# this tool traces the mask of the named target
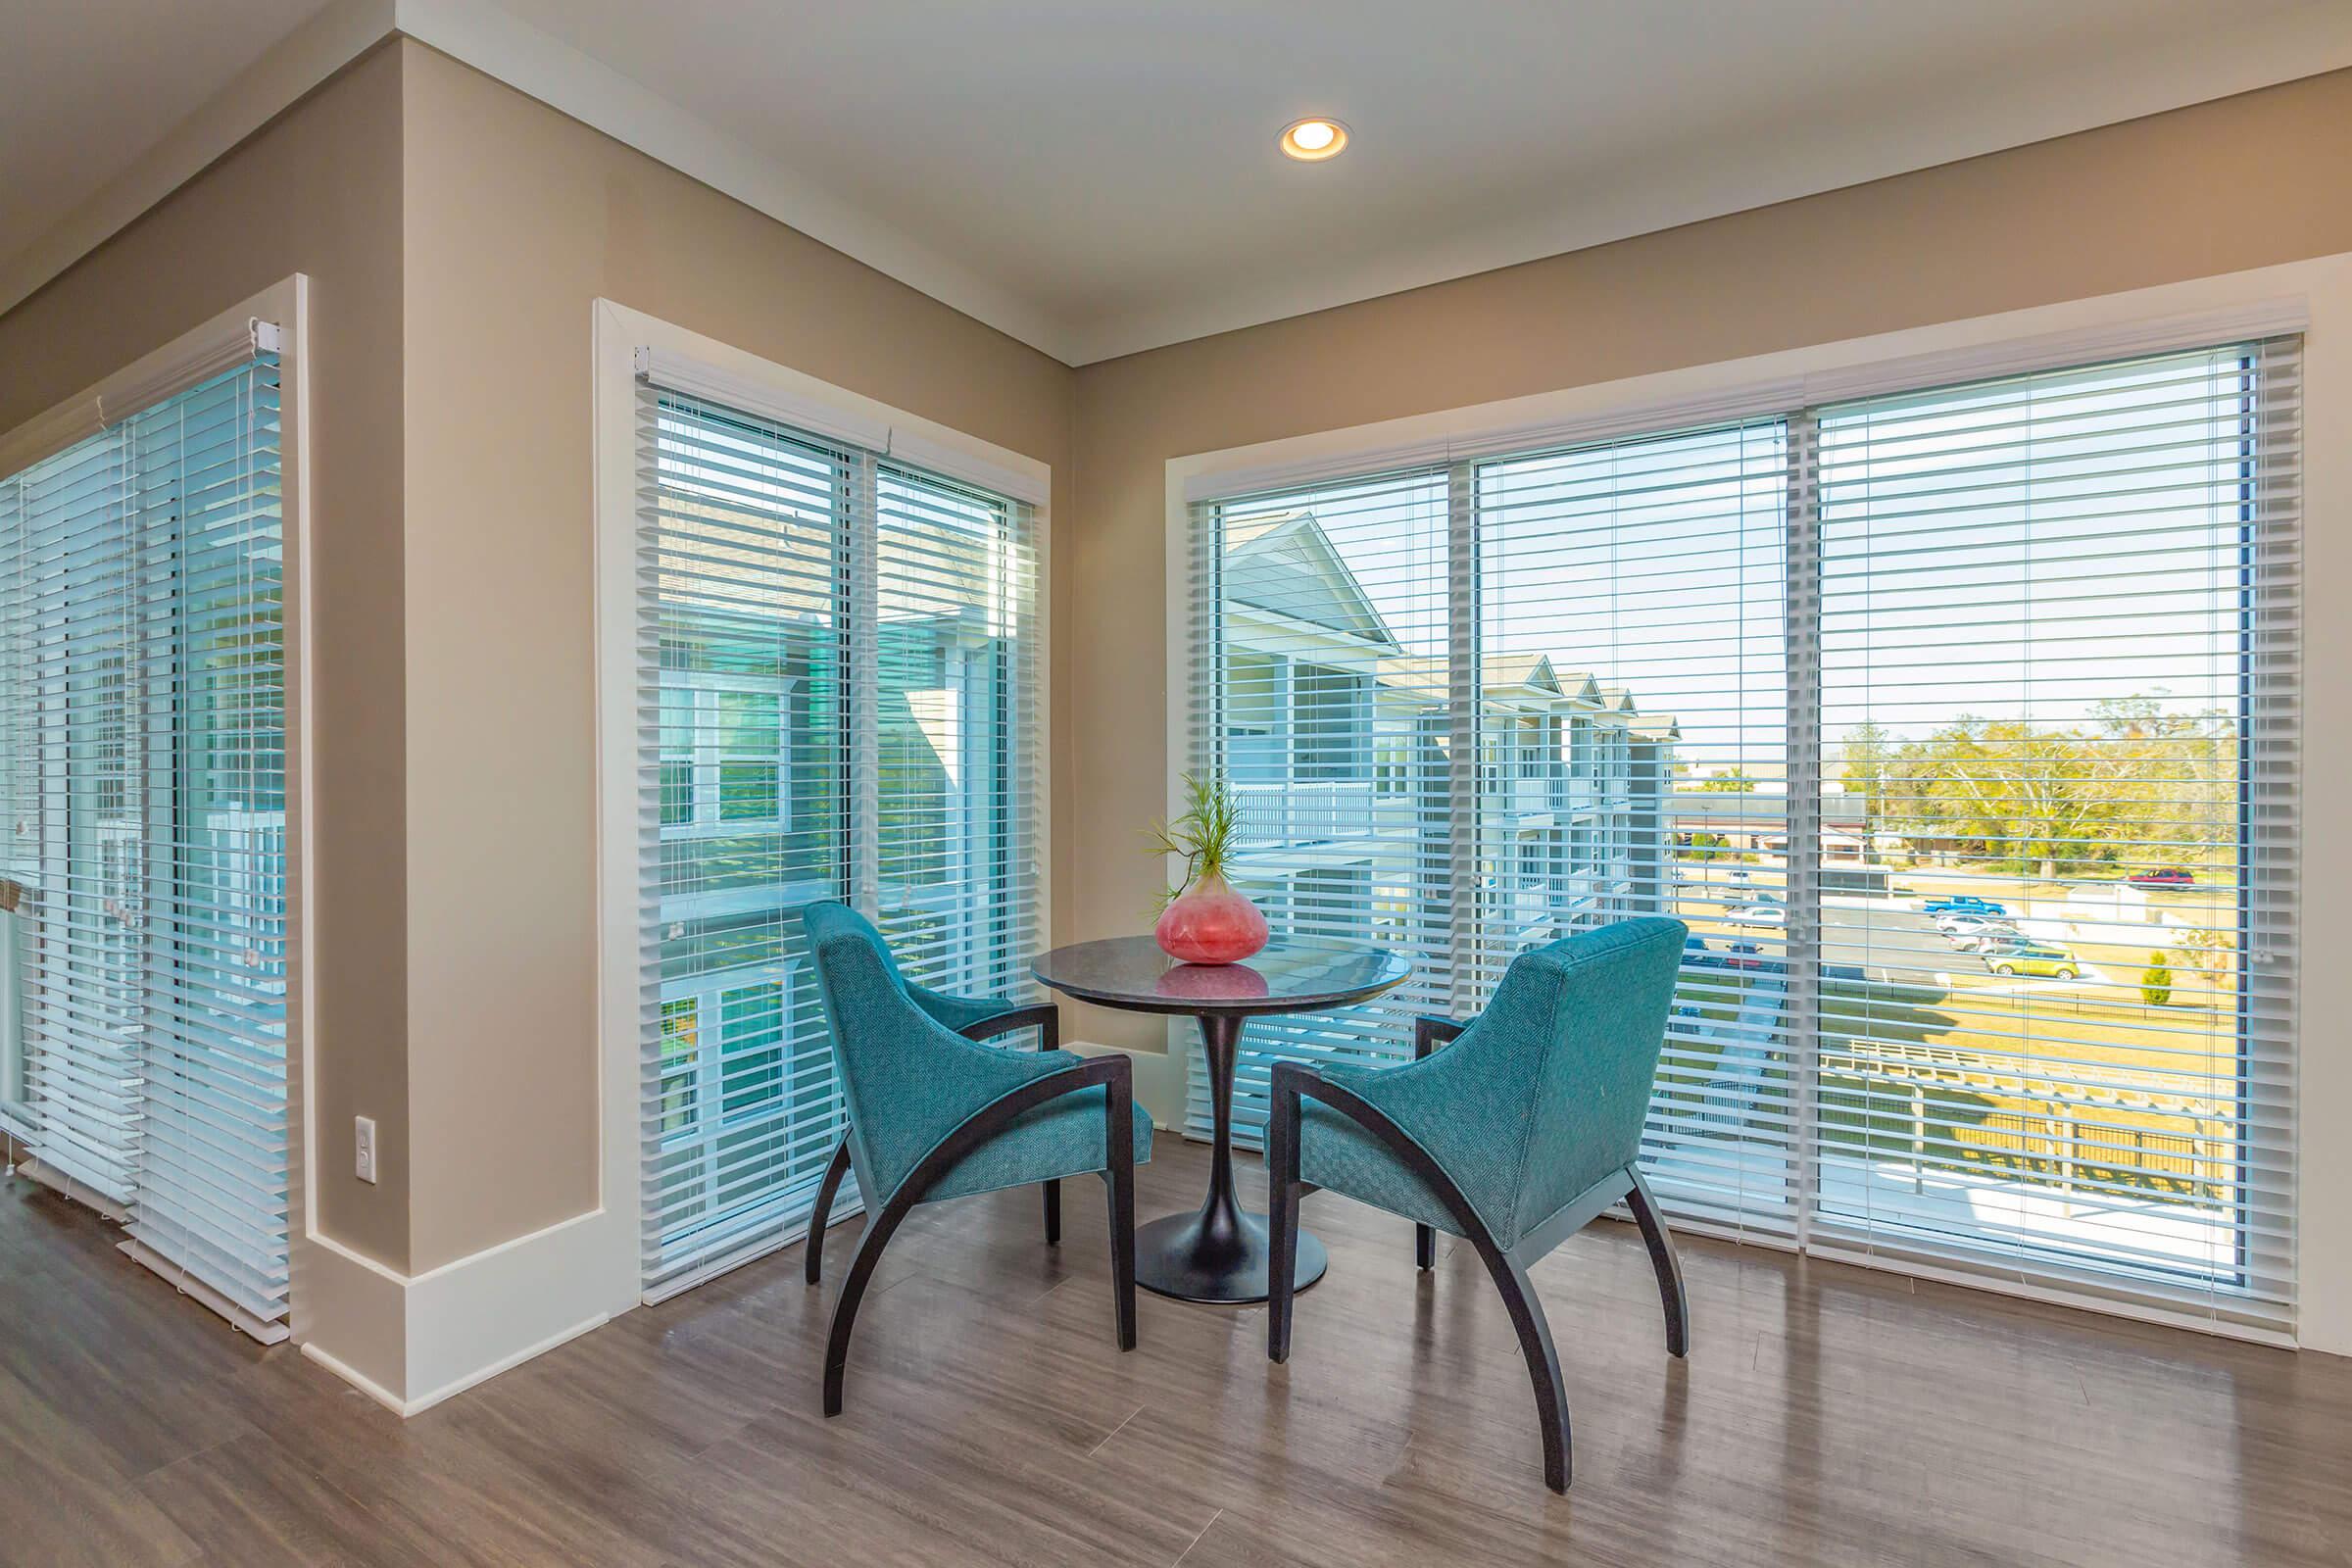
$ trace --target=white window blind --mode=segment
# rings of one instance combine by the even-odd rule
[[[1229,874],[1282,932],[1300,937],[1376,942],[1412,955],[1414,977],[1396,992],[1337,1014],[1275,1015],[1250,1022],[1233,1095],[1237,1137],[1253,1145],[1262,1126],[1272,1059],[1410,1055],[1414,1014],[1447,1009],[1453,854],[1447,690],[1452,652],[1447,605],[1448,475],[1443,470],[1414,470],[1203,507],[1196,539],[1192,638],[1203,661],[1192,726],[1196,762],[1224,770],[1240,798],[1243,847]],[[1188,1118],[1204,1137],[1209,1115],[1205,1081],[1194,1075]]]
[[[0,480],[0,645],[8,666],[1,698],[14,972],[7,995],[22,999],[20,1112],[39,1174],[127,1218],[132,1255],[180,1281],[259,1339],[284,1339],[287,1302],[286,862],[282,569],[276,360],[266,353]]]
[[[1681,1213],[1776,1233],[1789,1227],[1794,1097],[1785,1011],[1785,882],[1777,865],[1739,847],[1777,822],[1787,803],[1788,695],[1785,525],[1790,478],[1786,421],[1774,418],[1479,463],[1472,477],[1477,555],[1476,603],[1483,662],[1479,908],[1469,989],[1479,1006],[1522,950],[1628,914],[1677,912],[1692,922],[1644,1145],[1653,1185]],[[1680,854],[1671,840],[1688,826],[1691,843]]]
[[[2219,348],[1820,409],[1817,471],[1821,741],[1817,880],[1883,858],[1881,841],[1905,846],[1895,877],[1922,897],[1977,897],[2002,906],[2001,940],[1958,954],[1923,919],[1825,886],[1815,931],[1824,977],[1806,1029],[1819,1039],[1816,1225],[1854,1246],[2170,1300],[2183,1310],[2260,1325],[2292,1320],[2292,1015],[2298,353],[2292,342]]]
[[[912,977],[974,996],[1023,992],[1041,919],[1037,801],[1036,560],[1030,508],[863,448],[646,380],[640,387],[641,747],[646,962],[644,1280],[649,1300],[662,1298],[797,1236],[844,1124],[828,1038],[801,928],[800,909],[814,899],[849,899],[879,922]]]
[[[1653,1184],[1679,1216],[1804,1248],[2259,1333],[2291,1331],[2293,995],[2297,792],[2299,344],[2288,338],[1961,386],[1207,501],[1194,508],[1192,765],[1220,768],[1242,794],[1250,841],[1242,880],[1280,930],[1390,942],[1417,960],[1411,988],[1351,1017],[1269,1019],[1247,1035],[1236,1120],[1253,1137],[1276,1055],[1404,1054],[1412,1010],[1476,1011],[1517,951],[1626,913],[1672,912],[1691,925],[1644,1146]],[[1352,779],[1373,805],[1351,816],[1323,799]],[[1952,899],[1999,906],[1955,921]]]

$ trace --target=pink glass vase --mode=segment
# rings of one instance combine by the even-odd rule
[[[1198,879],[1166,906],[1155,924],[1154,937],[1164,953],[1186,963],[1228,964],[1252,956],[1266,946],[1270,933],[1266,919],[1247,897],[1235,891],[1221,876],[1211,875]]]

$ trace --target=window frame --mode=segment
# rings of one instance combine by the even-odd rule
[[[1194,504],[1212,497],[1253,495],[1382,472],[1720,422],[1891,392],[2303,333],[2308,361],[2314,320],[2352,326],[2352,255],[1798,349],[1171,460],[1166,464],[1169,700],[1167,722],[1171,773],[1195,735],[1192,638],[1198,625],[1187,600]],[[1971,1272],[1965,1283],[2259,1340],[2292,1343],[2308,1317],[2308,1288],[2292,1321],[2281,1327],[2227,1321],[2158,1303],[2124,1300],[2068,1283],[2003,1282]],[[2295,1195],[2311,1191],[2310,1141],[2299,1133],[2291,1139],[2298,1280],[2310,1272],[2309,1209]],[[2328,1099],[2297,1098],[2297,1120],[2308,1130],[2318,1104],[2352,1109],[2352,1067],[2329,1063]],[[1613,778],[1640,770],[1632,747],[1622,744],[1592,758],[1592,773]],[[2352,1229],[2341,1228],[2326,1242],[2329,1269],[2352,1280]],[[2305,450],[2306,515],[2317,514],[2329,486],[2309,447]],[[1933,1264],[1857,1252],[1846,1260],[1936,1277]],[[2334,1338],[2352,1346],[2352,1293],[2338,1293]],[[2305,868],[2318,858],[2308,832],[2295,855]],[[2313,1068],[2308,1053],[2297,1049],[2297,1076],[2308,1082]],[[2316,733],[2321,718],[2307,702],[2303,732]],[[2296,986],[2307,998],[2315,981],[2307,966]],[[2306,383],[2325,381],[2328,371],[2306,366]],[[2328,345],[2317,357],[2340,368]]]
[[[662,830],[680,837],[718,837],[791,832],[794,774],[790,701],[802,684],[799,676],[750,676],[704,670],[663,670],[662,764],[665,770],[674,760],[667,738],[670,695],[681,693],[693,696],[692,755],[683,760],[691,769],[687,816],[672,823],[664,799]],[[778,703],[774,753],[776,812],[761,816],[726,815],[725,764],[760,760],[726,756],[718,734],[721,724],[716,714],[726,695],[773,696]]]
[[[609,299],[593,304],[596,486],[596,639],[598,669],[598,1035],[602,1098],[600,1172],[603,1197],[589,1240],[597,1299],[614,1314],[645,1298],[640,1229],[646,1211],[641,1177],[645,1010],[650,997],[675,1001],[710,977],[695,976],[671,986],[650,979],[639,944],[641,802],[637,790],[648,650],[639,638],[637,388],[641,370],[715,404],[883,456],[866,469],[903,467],[1021,503],[1036,571],[1022,636],[1031,644],[1027,733],[1018,739],[1027,795],[1024,865],[1033,883],[1027,902],[1040,933],[1051,929],[1054,854],[1052,777],[1052,602],[1045,563],[1052,559],[1052,466],[1043,461],[854,392]],[[719,836],[792,829],[794,772],[786,713],[778,818],[717,820],[716,780],[697,755],[693,832]],[[704,1271],[663,1287],[665,1296],[798,1237],[796,1230],[759,1240],[754,1250],[713,1259]],[[869,705],[844,704],[844,739],[859,756],[875,742]],[[859,821],[874,821],[871,783],[845,777],[842,785]],[[843,660],[873,659],[873,640],[843,647]],[[858,1211],[854,1193],[845,1193],[833,1211],[837,1220]],[[844,898],[870,897],[871,856],[861,887],[843,887]],[[783,1102],[790,1116],[796,1092],[788,1054]],[[715,989],[700,1024],[718,1028]],[[864,551],[869,583],[875,540],[846,544]]]

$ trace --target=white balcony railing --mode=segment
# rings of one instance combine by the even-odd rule
[[[1236,792],[1241,811],[1243,842],[1252,846],[1289,846],[1370,836],[1376,829],[1375,792],[1371,781],[1298,782],[1277,787],[1240,787]]]
[[[1506,780],[1505,808],[1514,815],[1528,815],[1547,813],[1559,808],[1558,791],[1563,781],[1545,777],[1518,776]]]
[[[1511,815],[1531,815],[1584,811],[1597,805],[1601,787],[1595,780],[1556,772],[1541,776],[1512,775],[1502,780],[1495,808]]]

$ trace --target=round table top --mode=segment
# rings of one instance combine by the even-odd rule
[[[1278,939],[1245,962],[1221,965],[1182,964],[1161,951],[1152,936],[1093,940],[1053,950],[1035,960],[1031,972],[1045,986],[1077,999],[1115,1008],[1157,1013],[1254,1015],[1319,1010],[1370,999],[1402,983],[1412,973],[1408,959],[1389,950],[1363,945]]]

